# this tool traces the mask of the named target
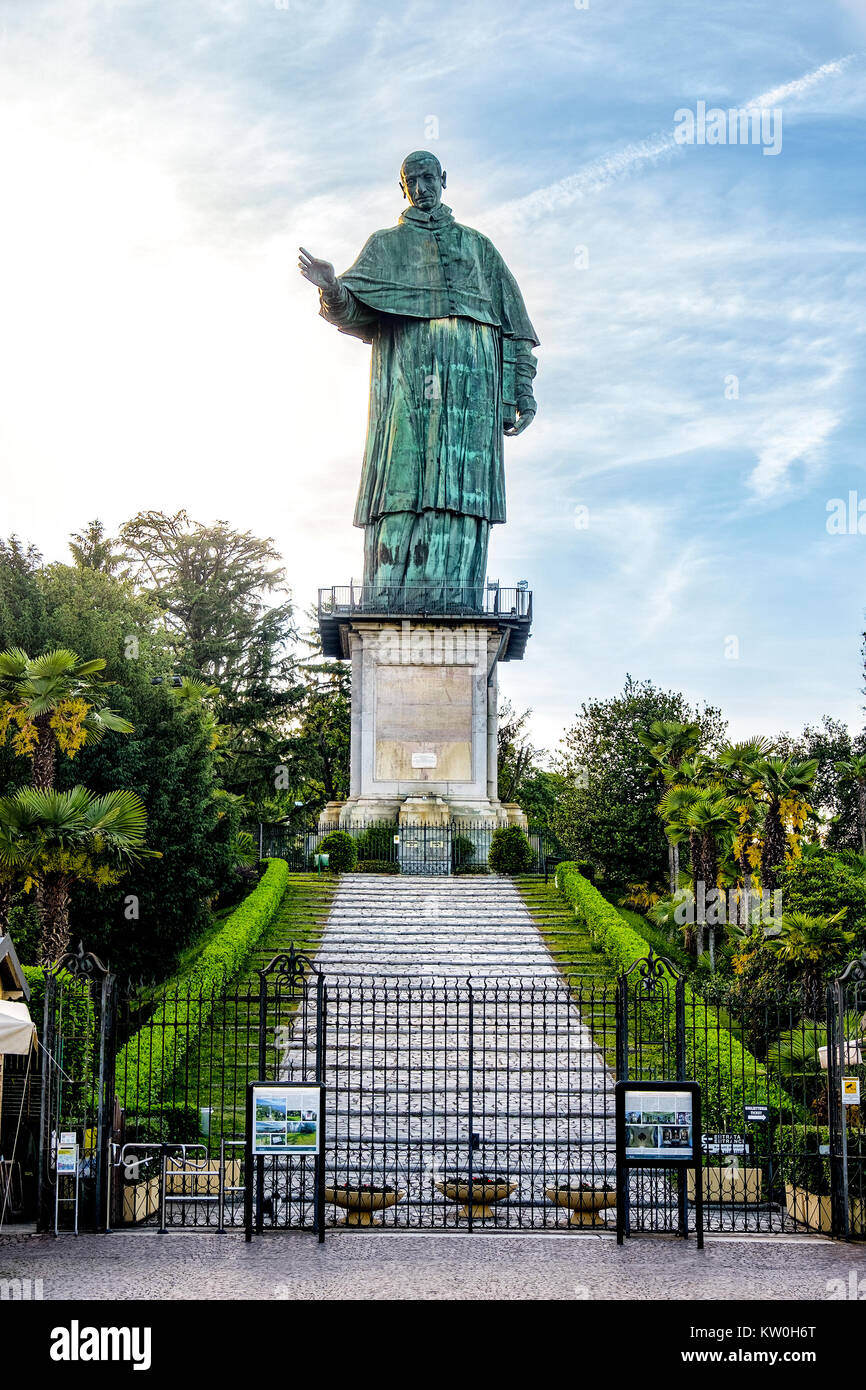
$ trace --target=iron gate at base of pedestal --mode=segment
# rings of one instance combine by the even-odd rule
[[[347,831],[356,841],[359,864],[377,872],[398,872],[406,874],[447,874],[486,873],[493,835],[497,827],[496,822],[454,818],[440,825],[401,825],[395,821],[371,822],[362,826],[344,826],[339,823],[321,824],[315,829],[297,831],[282,825],[259,826],[258,838],[261,857],[278,857],[286,860],[293,873],[316,869],[315,857],[325,836],[333,831]],[[558,848],[543,831],[530,828],[527,834],[532,857],[526,873],[544,874],[546,863],[562,858]]]
[[[48,982],[43,1030],[43,1121],[40,1151],[43,1218],[55,1190],[56,1135],[73,1128],[81,1146],[85,1228],[241,1230],[243,1222],[245,1092],[249,1080],[322,1081],[326,1088],[325,1152],[326,1224],[414,1229],[577,1231],[612,1226],[615,1176],[614,1079],[699,1081],[708,1150],[703,1171],[706,1231],[778,1233],[815,1230],[858,1239],[865,1233],[860,1108],[841,1104],[840,1080],[861,1077],[862,1018],[866,1012],[866,962],[855,963],[821,1000],[780,1002],[755,1011],[737,1039],[672,969],[651,954],[615,983],[583,978],[349,981],[322,976],[311,961],[289,950],[260,972],[254,985],[227,994],[172,990],[154,999],[118,998],[111,977],[65,974]],[[316,1211],[312,1159],[290,1156],[265,1160],[262,1189],[264,1230],[313,1229]],[[639,1168],[629,1182],[630,1229],[673,1232],[694,1198],[695,1174]]]

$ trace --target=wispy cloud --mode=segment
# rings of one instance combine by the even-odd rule
[[[595,195],[611,185],[678,152],[681,148],[672,132],[661,131],[592,160],[570,175],[502,207],[498,214],[504,219],[532,219],[565,209],[577,201]],[[856,55],[850,54],[824,64],[800,77],[741,103],[746,108],[778,107],[783,102],[796,100],[824,80],[840,73],[853,61]]]
[[[773,423],[766,431],[766,439],[760,444],[757,464],[748,477],[748,485],[757,500],[764,501],[785,492],[789,487],[792,470],[798,465],[807,470],[814,469],[823,461],[824,447],[829,437],[840,424],[840,417],[828,409],[800,409]]]

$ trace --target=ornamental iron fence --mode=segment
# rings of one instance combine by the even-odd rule
[[[395,1229],[572,1230],[612,1228],[615,1187],[615,1080],[698,1080],[702,1090],[704,1223],[706,1232],[821,1232],[855,1240],[866,1233],[860,1088],[866,1007],[866,954],[821,996],[761,1002],[738,1024],[699,996],[670,964],[651,954],[616,981],[564,973],[529,978],[331,979],[291,948],[234,991],[211,993],[176,987],[146,1000],[119,994],[112,978],[82,952],[46,981],[39,1178],[43,1229],[53,1219],[58,1135],[74,1129],[79,1144],[80,1226],[95,1229],[243,1229],[245,1091],[252,1080],[320,1082],[326,1087],[324,1171],[326,1224],[381,1224]],[[314,1162],[309,1157],[277,1156],[255,1161],[262,1229],[314,1229],[317,1211]],[[691,1223],[697,1174],[663,1167],[631,1171],[626,1222],[631,1231],[675,1232]]]
[[[462,819],[453,819],[445,826],[401,825],[395,821],[379,821],[360,826],[342,826],[338,822],[321,824],[315,829],[295,830],[283,825],[260,825],[259,830],[260,857],[278,857],[286,860],[292,872],[316,871],[315,858],[326,835],[334,831],[346,831],[356,840],[360,871],[424,874],[461,874],[486,872],[495,824]],[[544,875],[546,863],[561,857],[555,844],[543,831],[532,829],[527,834],[532,857],[527,869],[528,874]]]

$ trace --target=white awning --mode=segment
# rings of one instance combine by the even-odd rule
[[[12,1054],[25,1055],[29,1053],[32,1045],[36,1045],[36,1029],[30,1017],[26,1004],[8,1000],[0,1000],[0,1054]]]

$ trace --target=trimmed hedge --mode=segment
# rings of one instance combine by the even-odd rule
[[[219,993],[236,977],[255,944],[271,921],[286,891],[289,869],[283,859],[268,859],[266,872],[257,887],[228,918],[186,974],[178,977],[164,989],[161,1001],[148,1023],[131,1037],[118,1056],[116,1074],[118,1093],[125,1108],[134,1115],[139,1109],[151,1110],[218,1000]]]
[[[686,1075],[702,1084],[702,1120],[706,1130],[740,1128],[744,1104],[769,1104],[778,1117],[801,1118],[801,1109],[782,1089],[763,1063],[759,1062],[720,1021],[717,1012],[685,984]],[[557,867],[555,880],[558,890],[568,900],[619,975],[647,956],[649,947],[646,940],[626,924],[617,910],[578,871],[575,864],[568,862]],[[669,1027],[675,1029],[675,1004],[673,988],[668,991]]]
[[[392,860],[359,859],[357,866],[357,872],[361,873],[380,874],[388,874],[392,875],[400,873],[400,868],[399,864]]]
[[[676,943],[668,940],[664,931],[640,914],[626,907],[618,907],[617,910],[626,925],[643,937],[648,946],[652,947],[655,954],[668,958],[684,973],[692,969],[692,962],[686,951]]]

